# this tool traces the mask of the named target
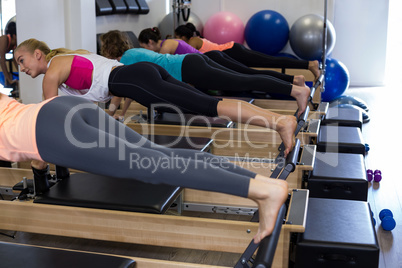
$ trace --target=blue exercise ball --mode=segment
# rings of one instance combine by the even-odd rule
[[[332,58],[326,59],[325,80],[325,91],[321,94],[322,101],[326,102],[330,102],[343,94],[349,85],[350,79],[348,70],[345,65],[341,62],[337,60]]]
[[[289,27],[288,23],[284,17],[279,13],[275,11],[271,10],[263,10],[253,15],[248,21],[245,28],[245,39],[249,47],[254,50],[270,55],[274,55],[280,52],[284,48],[288,41],[289,37]]]

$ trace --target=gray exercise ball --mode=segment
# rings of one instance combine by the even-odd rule
[[[174,30],[173,13],[171,12],[165,16],[159,24],[158,27],[161,33],[161,36],[163,40],[167,35],[174,35]],[[180,19],[179,24],[175,26],[177,27],[181,25],[185,25],[188,21],[195,25],[196,29],[202,34],[203,26],[203,24],[199,17],[193,12],[191,10],[190,14],[189,19],[186,21],[183,20],[182,15],[180,15]]]
[[[324,35],[323,31],[324,27],[324,18],[321,16],[313,14],[309,14],[311,15],[306,15],[298,19],[292,26],[290,30],[289,37],[290,46],[296,55],[303,59],[308,60],[321,60],[323,51],[323,41]],[[327,46],[326,55],[328,56],[332,51],[335,45],[336,37],[335,29],[334,28],[330,21],[327,20]]]

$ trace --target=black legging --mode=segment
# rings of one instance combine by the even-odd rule
[[[234,45],[231,49],[223,50],[223,52],[239,62],[240,62],[249,67],[254,67],[277,68],[291,68],[308,69],[309,62],[305,60],[294,59],[286,57],[278,57],[272,56],[256,51],[248,49],[242,45],[238,43],[234,43]]]
[[[209,57],[209,58],[223,66],[240,73],[247,74],[257,74],[266,75],[277,78],[290,83],[293,83],[294,77],[294,76],[289,75],[274,71],[268,70],[259,70],[251,68],[243,64],[224,53],[224,52],[216,50],[212,50],[203,54]]]
[[[203,91],[210,90],[222,90],[230,92],[243,92],[258,91],[270,93],[289,95],[291,94],[292,84],[276,78],[265,75],[255,74],[245,74],[234,71],[219,64],[205,55],[199,54],[187,54],[184,58],[182,65],[182,81],[190,84]]]
[[[142,62],[118,67],[111,72],[109,79],[109,90],[114,96],[130,98],[149,108],[153,104],[168,104],[173,105],[185,113],[204,115],[213,117],[217,116],[217,105],[220,100],[204,93],[187,84],[175,79],[164,69],[158,65],[148,62]]]
[[[195,150],[183,149],[170,149],[153,143],[123,124],[112,118],[96,105],[82,98],[71,96],[60,96],[45,104],[38,113],[36,124],[36,141],[39,154],[44,161],[58,165],[106,176],[134,179],[149,183],[164,184],[209,191],[214,191],[247,197],[250,178],[256,177],[255,173],[232,164],[225,158]]]

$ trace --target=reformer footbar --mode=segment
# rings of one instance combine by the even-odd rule
[[[236,264],[234,268],[248,268],[252,267],[259,268],[266,268],[271,267],[273,260],[279,237],[282,227],[287,207],[284,203],[280,209],[276,220],[273,232],[268,236],[263,239],[259,244],[254,243],[254,240],[252,240]],[[283,180],[286,180],[290,173],[294,171],[297,163],[297,159],[299,154],[300,148],[300,140],[296,138],[296,143],[294,148],[289,154],[286,158],[285,164],[277,164],[282,167],[280,167],[280,175],[272,176],[271,174],[271,178],[275,178]],[[258,221],[259,215],[258,210],[257,210],[252,220],[253,221]],[[258,251],[256,256],[254,260],[252,257],[257,249],[258,247]]]
[[[271,235],[265,238],[259,243],[257,244],[252,240],[234,267],[235,268],[250,268],[248,267],[264,268],[271,267],[274,257],[275,251],[281,230],[282,225],[286,210],[286,206],[282,205],[278,214],[274,229]],[[252,257],[257,249],[258,247],[258,251],[254,260]]]
[[[324,73],[321,73],[320,75],[313,86],[313,87],[310,88],[311,91],[310,94],[308,101],[313,107],[314,110],[317,110],[319,105],[319,103],[317,103],[313,102],[313,97],[315,93],[315,92],[320,85],[323,85],[324,79]]]

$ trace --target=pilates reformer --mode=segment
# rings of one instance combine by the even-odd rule
[[[116,256],[86,252],[60,249],[35,246],[11,243],[0,242],[0,267],[9,267],[22,268],[26,267],[37,268],[51,268],[55,267],[62,268],[69,268],[73,267],[80,268],[92,267],[107,268],[115,267],[126,268],[132,268],[136,267],[136,263],[133,259]],[[14,255],[18,252],[18,256]]]
[[[293,176],[288,178],[288,183],[291,188],[307,188],[314,192],[312,196],[317,197],[338,198],[342,199],[367,200],[367,182],[364,171],[365,167],[364,161],[362,157],[358,155],[348,155],[342,154],[340,159],[337,154],[329,153],[320,153],[316,155],[314,145],[304,145],[297,167],[297,171],[293,173]],[[225,213],[252,213],[252,208],[253,204],[248,204],[248,200],[240,201],[224,195],[217,198],[218,194],[211,197],[206,196],[201,192],[194,190],[186,189],[183,197],[186,202],[186,207],[192,210],[203,211],[222,211]],[[246,143],[236,143],[236,147],[225,146],[229,144],[224,140],[214,140],[210,147],[210,152],[217,155],[221,155],[229,157],[236,157],[236,164],[245,166],[248,157],[259,157],[267,160],[267,156],[271,158],[275,155],[271,150],[268,155],[266,150],[258,148],[260,144],[253,143],[254,146],[250,146]],[[306,119],[305,115],[299,119],[295,135],[302,129]],[[253,171],[265,175],[265,169],[253,162]],[[277,157],[282,155],[283,144],[279,148],[280,153]],[[228,200],[232,200],[230,203],[234,206],[228,206]],[[318,160],[318,166],[315,164]]]
[[[29,267],[34,268],[49,268],[53,267],[68,268],[72,267],[81,268],[91,267],[95,266],[101,268],[109,268],[113,267],[128,268],[137,267],[137,259],[139,266],[143,265],[149,267],[149,263],[165,266],[175,265],[169,261],[154,261],[150,259],[131,257],[80,251],[27,245],[23,244],[10,243],[0,242],[0,255],[1,261],[0,265],[7,267],[24,268],[29,262]],[[285,216],[286,208],[284,204],[280,211],[272,234],[268,237],[264,239],[258,244],[251,242],[234,267],[236,268],[257,267],[262,268],[271,267],[279,238],[283,219]],[[182,263],[189,267],[198,267],[196,264]],[[19,257],[15,258],[14,253],[18,251]],[[258,252],[253,260],[253,256],[258,248]]]
[[[216,155],[225,156],[237,165],[245,167],[259,174],[266,175],[267,161],[272,172],[272,177],[277,177],[282,170],[282,164],[284,160],[284,156],[283,152],[284,146],[282,142],[279,146],[274,146],[279,153],[275,154],[271,151],[269,154],[270,158],[258,159],[267,156],[266,152],[266,148],[259,149],[254,142],[252,147],[243,143],[239,147],[239,144],[233,148],[228,148],[226,141],[215,141],[210,144],[210,152]],[[229,213],[250,215],[255,212],[255,203],[236,197],[232,197],[228,195],[215,193],[210,196],[201,191],[186,189],[183,196],[185,203],[184,207],[190,210],[213,212],[220,211],[224,213]],[[300,146],[299,154],[295,155],[295,163],[297,164],[292,172],[294,176],[289,177],[290,173],[286,175],[288,184],[290,189],[295,188],[301,189],[306,175],[313,170],[315,163],[315,145],[308,145]],[[305,112],[298,118],[298,125],[295,131],[295,136],[298,134],[304,125],[309,111],[308,107]]]
[[[211,120],[205,117],[189,115],[180,116],[176,114],[172,115],[167,113],[162,113],[144,120],[140,110],[145,107],[140,107],[135,108],[141,113],[132,117],[134,124],[130,120],[126,120],[127,125],[139,132],[166,135],[179,135],[184,134],[190,136],[211,137],[215,140],[222,139],[234,138],[238,140],[246,136],[249,140],[263,141],[267,142],[267,140],[262,140],[262,137],[268,137],[273,138],[272,133],[266,134],[267,130],[261,127],[245,125],[240,123],[236,124],[224,124],[220,125],[220,120]],[[302,131],[303,137],[298,136],[305,144],[318,142],[328,147],[328,143],[324,137],[328,136],[324,130],[331,129],[333,125],[342,127],[347,126],[355,126],[361,128],[363,122],[362,115],[359,111],[355,110],[334,108],[328,109],[328,103],[315,103],[313,98],[325,78],[322,74],[311,88],[311,93],[309,99],[309,103],[314,110],[309,115],[309,120]],[[267,100],[255,99],[252,103],[263,108],[272,108],[272,104],[266,105]],[[358,141],[356,146],[360,148],[360,153],[364,153],[364,145],[361,138],[357,137]],[[350,137],[356,137],[356,134],[342,134],[339,136]],[[234,126],[236,130],[229,128],[225,130],[219,128],[219,126],[225,127]],[[276,111],[285,114],[293,114],[288,110]],[[148,108],[148,114],[155,114],[154,110]],[[319,133],[321,125],[325,125],[321,134]],[[295,102],[288,101],[294,108]],[[201,126],[209,126],[208,131]],[[286,101],[276,101],[278,104]],[[192,126],[186,122],[193,122]],[[346,146],[350,147],[348,143]],[[261,131],[265,134],[262,135]],[[230,133],[235,132],[236,134]]]
[[[242,264],[246,263],[246,261],[243,257],[243,259],[241,259],[241,263],[244,263]]]
[[[158,144],[170,147],[198,149],[196,150],[206,151],[215,155],[223,156],[233,163],[240,166],[251,170],[259,174],[266,176],[268,171],[274,169],[276,164],[275,158],[278,158],[278,148],[280,144],[273,143],[269,144],[253,142],[254,143],[219,140],[213,140],[205,138],[165,136],[158,135],[154,136],[145,136],[150,140]],[[234,196],[218,193],[213,193],[190,189],[185,189],[182,195],[183,209],[191,211],[202,211],[249,215],[255,211],[256,204],[250,200]],[[290,189],[301,189],[303,184],[303,178],[305,173],[313,170],[315,163],[315,145],[303,145],[300,150],[295,171],[290,174],[287,180]],[[17,165],[20,168],[30,169],[30,162],[24,162]],[[27,184],[32,186],[32,181],[28,179]],[[22,190],[22,182],[17,189]],[[50,169],[55,171],[55,167],[51,165]],[[73,170],[72,172],[78,172]]]
[[[274,143],[267,144],[260,142],[242,142],[235,140],[230,141],[226,140],[216,140],[212,141],[205,138],[185,137],[171,137],[156,135],[158,136],[150,136],[150,140],[162,145],[170,147],[172,145],[178,148],[198,148],[196,140],[201,140],[201,146],[204,146],[210,153],[230,158],[232,162],[240,166],[250,169],[258,174],[266,175],[266,171],[275,167],[275,157],[277,157],[278,148],[278,144]],[[249,200],[222,194],[216,194],[209,196],[201,191],[186,189],[183,195],[183,199],[186,204],[185,208],[192,210],[204,210],[208,211],[213,210],[228,211],[227,207],[230,206],[230,211],[237,213],[245,211],[248,214],[254,212],[256,204]],[[305,172],[313,170],[314,165],[315,145],[304,145],[301,151],[296,169],[288,179],[288,184],[290,188],[295,188],[300,189],[302,186],[302,179]],[[304,113],[298,120],[298,126],[295,135],[299,132],[307,119],[309,108]],[[192,146],[184,145],[179,145],[182,140],[192,144]],[[29,168],[29,166],[24,167]]]
[[[171,136],[148,136],[146,137],[155,143],[169,147],[199,149],[197,150],[206,151],[215,155],[223,156],[229,161],[244,168],[251,170],[259,174],[266,176],[269,170],[274,170],[278,162],[274,159],[278,157],[278,150],[279,144],[272,144],[268,145],[261,143],[248,144],[243,142],[234,146],[227,145],[227,141],[215,141],[213,144],[212,140],[204,138],[184,137],[180,138]],[[180,203],[183,210],[194,211],[213,212],[229,214],[246,215],[250,215],[256,211],[256,204],[251,200],[225,194],[208,192],[191,189],[184,189]],[[304,174],[313,170],[315,163],[315,145],[303,145],[300,149],[295,170],[288,176],[287,181],[290,189],[302,189]],[[26,184],[31,187],[30,194],[33,194],[32,180],[27,180]],[[18,166],[21,168],[30,168],[30,163],[28,162]],[[20,191],[24,188],[22,182],[14,188]],[[52,166],[50,170],[56,170]],[[11,192],[13,189],[7,189]]]
[[[82,173],[80,174],[73,174],[68,178],[62,180],[53,186],[46,192],[37,197],[34,202],[20,201],[13,202],[5,201],[0,202],[3,211],[0,229],[41,233],[77,237],[146,244],[200,249],[233,252],[242,252],[246,241],[250,239],[257,226],[252,223],[201,219],[189,217],[162,215],[138,212],[117,211],[110,207],[110,201],[106,209],[77,207],[77,202],[72,202],[75,208],[58,204],[48,205],[45,200],[48,195],[51,203],[55,202],[52,192],[57,192],[67,197],[69,191],[73,198],[78,196],[72,189],[74,181],[78,182],[78,187],[82,187],[86,178],[95,176],[98,184],[107,179],[122,187],[117,187],[121,198],[121,190],[127,187],[114,179]],[[308,191],[304,190],[293,191],[289,200],[287,220],[279,237],[281,243],[288,243],[291,231],[304,231],[305,214]],[[296,147],[288,157],[283,169],[283,178],[294,171],[295,161],[300,145],[299,140]],[[284,246],[279,252],[280,256],[275,256],[280,267],[287,267],[288,246]],[[155,185],[144,185],[151,188],[146,193],[158,199],[162,199],[159,191],[154,194]],[[90,180],[88,189],[82,191],[85,198],[93,185]],[[136,199],[137,194],[132,191],[129,195],[130,199]],[[240,263],[248,263],[243,256]],[[299,214],[296,218],[289,220],[289,217]],[[177,231],[177,223],[182,227]],[[206,224],[212,229],[204,229]],[[145,190],[141,187],[138,194]],[[15,215],[16,210],[22,212]],[[198,240],[202,237],[198,234],[202,234],[203,240]],[[131,180],[136,186],[137,182]],[[239,267],[251,267],[249,266],[235,266]],[[93,202],[88,205],[93,207]],[[131,225],[137,225],[137,229]]]
[[[182,136],[180,135],[210,138],[214,140],[226,140],[230,139],[241,140],[247,140],[265,142],[270,142],[273,140],[280,140],[279,135],[273,131],[265,128],[241,124],[237,124],[237,127],[233,128],[223,128],[215,127],[202,116],[191,116],[206,122],[206,127],[186,125],[183,119],[179,120],[179,124],[175,123],[176,124],[161,124],[161,121],[153,124],[150,124],[144,120],[135,122],[125,121],[126,125],[141,134],[163,135]],[[305,121],[305,125],[297,138],[301,139],[303,144],[308,144],[315,140],[318,134],[320,123],[320,119],[310,119]],[[312,97],[316,88],[318,88],[322,80],[318,80],[312,89],[309,101],[312,102]],[[294,114],[294,112],[287,111],[287,114]],[[307,116],[309,116],[310,109],[308,108]],[[154,114],[152,110],[147,113]],[[134,116],[138,119],[138,114]]]
[[[57,257],[57,261],[64,263],[60,267],[88,267],[89,263],[98,267],[134,267],[136,258],[130,257],[121,258],[120,256],[112,256],[97,254],[86,252],[77,252],[55,249],[5,243],[0,243],[0,255],[2,258],[2,263],[10,263],[14,267],[24,267],[29,260],[30,267],[53,267],[54,263],[51,261]],[[250,262],[255,265],[251,267],[271,267],[272,262],[282,226],[282,222],[285,216],[286,207],[283,205],[278,215],[273,233],[259,244],[255,244],[252,240],[235,266],[236,267],[249,267]],[[13,255],[8,253],[17,249],[22,257],[16,261]],[[252,258],[258,247],[258,252],[255,261]],[[285,178],[289,171],[284,171],[283,180]],[[139,192],[150,189],[135,189]],[[36,255],[32,263],[31,256]],[[158,192],[154,194],[160,194]]]

